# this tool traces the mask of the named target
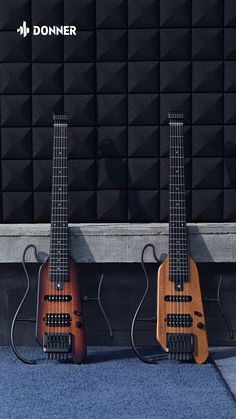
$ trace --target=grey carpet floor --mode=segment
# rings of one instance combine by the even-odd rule
[[[157,365],[147,365],[142,363],[134,357],[132,351],[127,348],[102,347],[98,348],[89,348],[87,364],[79,365],[56,363],[42,360],[42,352],[36,347],[23,349],[24,355],[39,358],[39,364],[35,366],[25,365],[18,361],[9,348],[0,347],[0,418],[9,419],[37,419],[42,418],[57,419],[112,419],[116,418],[157,419],[236,419],[236,407],[233,399],[214,365],[210,363],[203,365],[187,364],[180,364],[166,360]]]

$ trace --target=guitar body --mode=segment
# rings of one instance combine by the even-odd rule
[[[188,277],[181,292],[175,290],[174,282],[169,280],[169,258],[167,257],[158,269],[157,284],[157,323],[156,336],[158,341],[164,350],[168,347],[167,340],[167,335],[176,337],[181,335],[180,341],[185,333],[187,338],[192,334],[193,344],[191,353],[197,364],[203,364],[208,358],[208,343],[205,325],[205,321],[202,302],[198,271],[195,263],[191,257],[188,258]],[[168,314],[172,314],[176,322],[175,315],[187,314],[189,316],[185,324],[191,324],[187,326],[176,327],[167,325]],[[182,350],[178,353],[178,346],[170,358],[182,360],[190,359],[188,351]],[[181,342],[176,344],[181,348]],[[183,301],[172,301],[175,300],[181,300],[181,296]],[[188,345],[187,342],[182,345]],[[172,348],[173,350],[173,341]]]
[[[37,309],[36,326],[36,338],[39,344],[47,354],[49,359],[66,359],[70,353],[75,363],[80,363],[84,361],[86,355],[85,336],[82,312],[82,307],[78,283],[77,268],[76,263],[70,258],[68,262],[68,278],[63,283],[63,290],[59,290],[55,289],[55,281],[50,281],[50,258],[43,264],[39,272]]]

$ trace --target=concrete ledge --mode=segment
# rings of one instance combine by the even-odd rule
[[[164,257],[168,252],[168,224],[148,223],[150,224],[70,224],[70,244],[71,254],[76,261],[84,263],[131,263],[140,262],[141,251],[144,245],[151,242],[155,245],[158,257]],[[189,224],[188,228],[190,253],[197,262],[203,262],[232,263],[236,262],[236,223],[227,223],[211,224]],[[49,253],[49,240],[50,224],[0,224],[0,263],[5,263],[10,262],[17,263],[21,262],[23,251],[28,244],[35,244],[39,251]],[[147,254],[146,261],[153,262],[151,251]],[[33,255],[29,255],[29,261],[35,262]]]

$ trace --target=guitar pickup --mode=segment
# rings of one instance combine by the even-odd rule
[[[69,327],[71,323],[71,318],[69,314],[67,313],[47,313],[44,319],[46,325],[50,327]]]
[[[193,319],[192,318],[190,314],[178,314],[174,313],[176,314],[167,314],[166,321],[168,327],[191,327]]]

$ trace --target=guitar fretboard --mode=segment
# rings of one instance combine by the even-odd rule
[[[183,283],[187,280],[188,274],[188,258],[187,243],[186,220],[185,189],[184,158],[183,129],[183,118],[181,114],[175,113],[169,113],[170,121],[169,120],[170,133],[170,172],[169,195],[170,201],[169,224],[169,276],[170,280],[175,282],[175,286],[176,290],[183,290]]]
[[[67,135],[68,121],[68,117],[66,113],[61,115],[54,115],[54,128],[53,151],[52,187],[51,221],[50,246],[50,279],[56,282],[56,288],[61,290],[63,282],[67,280],[68,272],[68,195],[67,190],[68,186],[67,161],[68,137]]]

